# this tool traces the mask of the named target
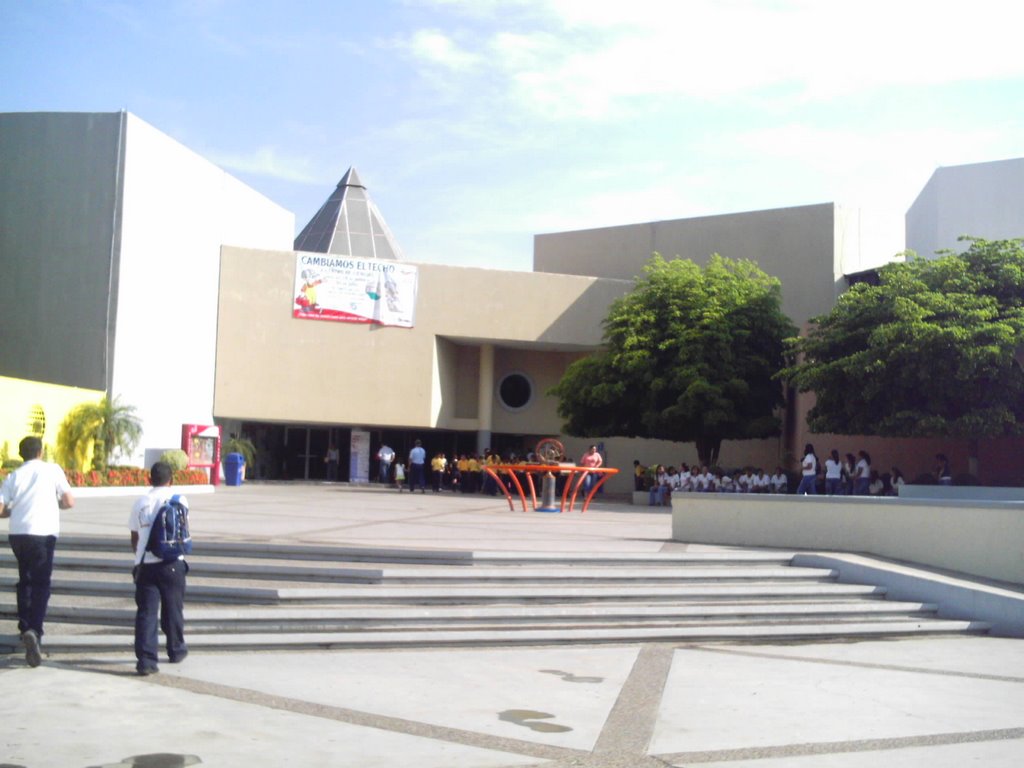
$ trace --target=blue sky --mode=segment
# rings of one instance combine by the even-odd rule
[[[355,165],[409,260],[496,268],[530,269],[535,233],[836,201],[900,218],[936,167],[1024,156],[1024,59],[1019,38],[1024,8],[1019,2],[920,0],[503,0],[0,0],[0,111],[131,111],[295,213],[298,229],[314,214],[350,165]]]

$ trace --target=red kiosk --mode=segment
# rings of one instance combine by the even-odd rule
[[[212,485],[219,485],[220,479],[220,473],[221,427],[214,425],[182,424],[182,449],[188,456],[189,461],[188,468],[204,469],[208,474]]]

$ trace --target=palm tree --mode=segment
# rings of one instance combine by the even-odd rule
[[[111,456],[116,452],[130,455],[142,437],[142,425],[135,413],[136,407],[120,403],[120,399],[107,397],[95,403],[82,403],[70,411],[61,426],[58,435],[58,451],[63,463],[69,468],[83,469],[91,449],[93,469],[102,470],[106,467]]]

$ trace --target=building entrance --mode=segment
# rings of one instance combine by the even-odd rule
[[[270,480],[325,480],[327,476],[326,455],[331,442],[339,449],[338,479],[346,482],[349,478],[349,461],[350,429],[338,427],[272,424],[253,422],[242,422],[242,434],[253,440],[256,451],[256,466],[247,471],[247,478]]]

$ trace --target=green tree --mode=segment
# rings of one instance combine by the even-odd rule
[[[716,463],[722,440],[762,438],[779,434],[778,408],[783,404],[782,387],[776,376],[784,364],[784,340],[796,331],[781,309],[781,284],[747,260],[734,261],[714,254],[704,270],[689,260],[665,260],[655,253],[630,293],[613,303],[604,322],[604,350],[573,363],[550,393],[559,399],[558,411],[568,434],[579,436],[629,436],[695,442],[700,462],[710,465]]]
[[[136,407],[120,403],[119,397],[112,399],[108,396],[97,402],[80,404],[70,411],[61,426],[58,435],[58,452],[61,462],[70,468],[83,469],[91,448],[93,459],[91,468],[102,470],[107,466],[111,456],[118,452],[129,454],[135,449],[142,435],[141,423],[135,414]]]
[[[1024,374],[1013,356],[1024,340],[1024,240],[991,241],[964,237],[970,244],[969,250],[928,261],[909,252],[907,262],[889,264],[879,271],[879,285],[858,284],[842,295],[830,314],[812,319],[808,335],[791,341],[799,361],[784,373],[800,392],[814,391],[817,403],[809,410],[808,425],[812,431],[881,436],[978,438],[1020,434],[1024,420]]]

